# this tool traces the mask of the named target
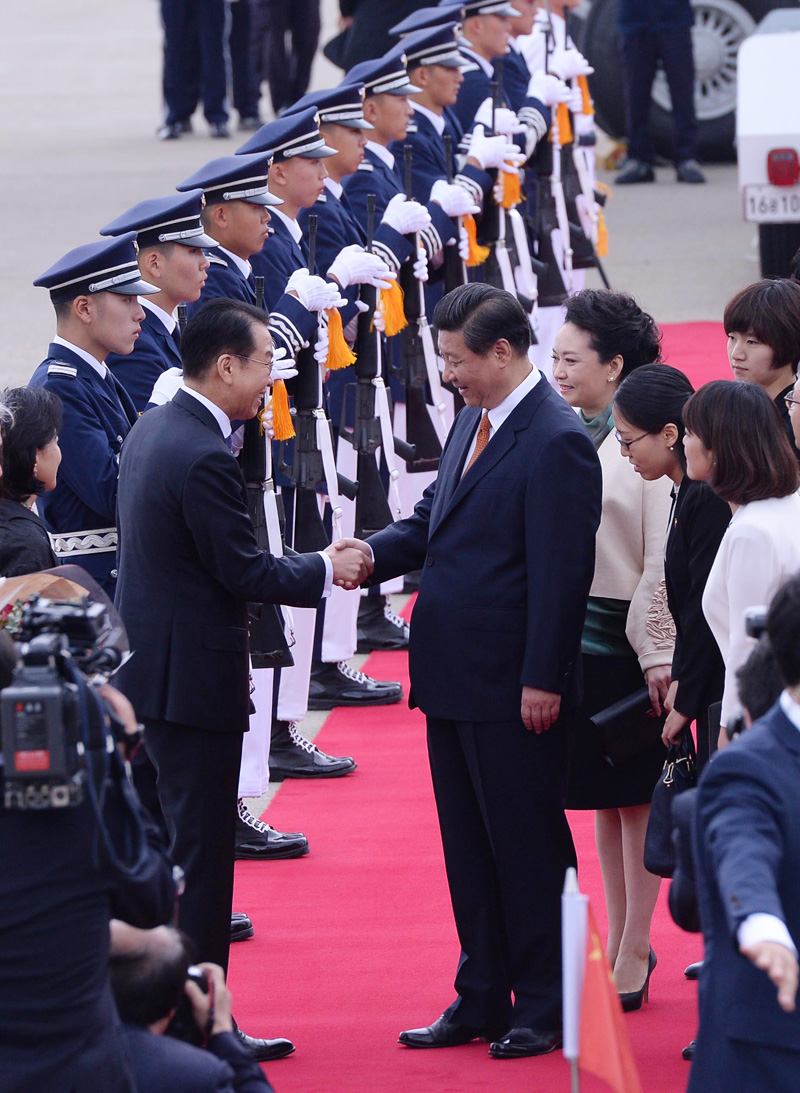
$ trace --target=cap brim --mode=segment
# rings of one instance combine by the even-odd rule
[[[383,92],[375,92],[398,96],[406,97],[412,94],[418,94],[422,93],[422,89],[417,87],[413,83],[409,82],[408,83],[399,87]]]
[[[248,203],[259,205],[264,207],[281,205],[285,202],[278,197],[268,192],[262,194],[240,199]]]
[[[418,67],[431,67],[438,66],[453,69],[460,69],[469,65],[470,61],[459,53],[454,53],[439,59],[434,60],[425,65],[421,65]]]
[[[129,296],[138,295],[147,295],[156,294],[162,290],[140,279],[136,280],[123,283],[110,287],[105,290],[116,294]]]
[[[374,128],[364,117],[345,120],[340,120],[333,122],[327,122],[323,119],[321,123],[323,125],[327,124],[332,125],[339,125],[346,128],[356,130],[374,130]]]
[[[338,154],[337,150],[324,144],[320,147],[313,148],[306,151],[297,153],[295,157],[288,158],[296,158],[319,159],[327,158]]]
[[[219,246],[218,242],[205,233],[185,239],[173,240],[177,243],[188,247],[205,248],[214,248]]]

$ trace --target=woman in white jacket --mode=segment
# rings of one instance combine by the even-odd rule
[[[641,310],[630,295],[586,289],[568,298],[565,323],[555,339],[553,373],[562,395],[575,409],[595,442],[603,474],[602,517],[596,540],[596,561],[582,641],[584,700],[575,720],[566,807],[595,810],[595,829],[609,921],[608,953],[624,1008],[640,1008],[655,960],[649,943],[650,926],[661,880],[646,871],[642,859],[650,802],[667,751],[656,734],[649,733],[643,706],[638,728],[641,746],[628,760],[612,767],[591,717],[648,687],[654,710],[659,714],[670,683],[674,630],[667,606],[664,576],[664,545],[670,509],[669,480],[644,481],[627,457],[638,441],[634,437],[626,443],[613,430],[612,403],[618,384],[638,366],[655,362],[660,357],[659,332],[651,317]]]
[[[720,381],[709,382],[687,401],[684,413],[687,472],[692,479],[708,482],[716,494],[729,503],[733,515],[708,578],[703,598],[703,611],[725,662],[725,681],[721,714],[720,747],[728,741],[724,730],[739,706],[736,688],[736,670],[745,662],[754,642],[746,635],[744,615],[747,608],[768,605],[780,585],[800,570],[800,498],[798,494],[798,468],[777,408],[765,390],[755,383]]]

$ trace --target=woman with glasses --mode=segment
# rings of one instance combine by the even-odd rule
[[[696,481],[707,482],[718,497],[727,502],[733,515],[708,577],[702,599],[703,611],[725,662],[725,673],[719,745],[727,743],[725,729],[738,709],[736,670],[744,663],[754,643],[745,631],[745,610],[767,604],[786,579],[800,571],[800,498],[798,494],[798,469],[774,402],[759,384],[715,380],[703,386],[684,406],[685,435],[684,444],[688,475]]]
[[[784,429],[799,463],[800,449],[791,424],[786,398],[792,396],[800,353],[800,283],[786,279],[765,279],[748,286],[735,295],[726,306],[723,321],[727,337],[727,351],[734,378],[743,382],[754,383],[764,388],[780,412]]]
[[[710,570],[731,517],[730,508],[708,485],[687,476],[683,442],[685,431],[682,410],[695,391],[683,372],[667,365],[655,364],[636,369],[619,387],[612,407],[617,433],[636,472],[647,482],[665,478],[672,482],[672,508],[668,523],[665,550],[665,574],[668,603],[677,631],[672,663],[672,681],[665,705],[668,712],[662,739],[667,744],[677,741],[687,726],[696,722],[698,766],[704,765],[717,745],[717,732],[712,734],[710,708],[721,702],[724,682],[724,662],[702,612],[702,595]]]
[[[659,714],[670,686],[674,630],[667,606],[664,578],[664,536],[670,509],[670,486],[667,478],[648,481],[636,473],[631,461],[642,440],[615,436],[611,405],[621,381],[641,366],[660,360],[660,334],[652,318],[625,294],[585,289],[566,300],[566,322],[555,338],[553,376],[563,397],[578,413],[597,447],[603,478],[602,517],[596,540],[596,561],[582,641],[584,700],[576,720],[569,774],[567,807],[595,810],[595,834],[603,878],[609,925],[607,950],[624,1009],[640,1008],[656,961],[649,944],[650,925],[661,881],[645,870],[642,858],[651,797],[666,754],[662,740],[653,738],[625,762],[611,766],[591,717],[647,686],[653,707]],[[642,710],[642,739],[648,740],[648,723]]]

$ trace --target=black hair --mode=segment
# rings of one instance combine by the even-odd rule
[[[770,640],[766,633],[762,635],[743,664],[736,672],[737,687],[740,701],[752,721],[762,717],[775,703],[786,685]]]
[[[685,471],[685,457],[682,443],[685,432],[683,417],[683,407],[694,392],[692,384],[683,372],[674,367],[659,363],[638,367],[621,383],[614,397],[614,404],[629,423],[636,428],[653,435],[660,433],[667,424],[674,424],[679,432],[674,451],[680,465]]]
[[[518,300],[511,293],[488,284],[475,282],[457,287],[440,300],[434,310],[433,325],[437,331],[460,332],[469,351],[485,357],[499,339],[506,339],[516,353],[527,356],[531,341],[531,331],[527,316]]]
[[[778,369],[791,365],[795,370],[800,359],[800,285],[789,279],[763,279],[744,288],[729,301],[725,308],[723,322],[726,333],[747,333],[751,331],[757,340],[773,350],[773,368]]]
[[[137,950],[111,955],[109,961],[109,972],[112,990],[122,1022],[145,1028],[167,1016],[175,1009],[183,996],[188,969],[193,960],[191,941],[178,930],[171,930],[174,940],[173,946],[156,946],[146,934],[142,947]]]
[[[715,380],[704,385],[688,400],[684,409],[685,429],[700,439],[707,450],[713,451],[715,462],[710,486],[725,501],[742,504],[758,500],[788,496],[798,489],[798,465],[785,431],[779,410],[764,388],[757,384],[726,380]]]
[[[623,357],[621,379],[626,378],[632,370],[643,365],[657,363],[661,358],[660,350],[661,334],[652,317],[641,309],[631,295],[602,289],[584,289],[567,298],[565,321],[579,328],[589,335],[591,349],[598,353],[601,363],[608,364],[617,354]]]
[[[33,474],[37,452],[56,438],[62,423],[62,403],[56,394],[43,388],[23,387],[5,390],[0,397],[12,416],[12,420],[3,422],[0,428],[2,439],[0,490],[0,497],[24,503],[29,496],[42,494],[46,485]]]
[[[766,630],[772,645],[777,663],[786,685],[794,687],[800,684],[800,575],[795,575],[784,583],[772,599],[767,615]]]
[[[202,305],[188,322],[181,338],[181,353],[184,373],[187,378],[198,380],[205,379],[214,361],[221,355],[225,353],[247,357],[253,355],[255,348],[253,327],[256,322],[268,326],[268,314],[255,306],[241,301],[221,297],[212,299]]]

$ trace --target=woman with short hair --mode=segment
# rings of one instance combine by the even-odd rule
[[[1,399],[11,414],[0,425],[2,475],[0,479],[0,576],[12,577],[51,568],[58,564],[52,549],[45,525],[33,507],[37,497],[55,487],[61,458],[58,435],[62,419],[61,399],[46,389],[26,387],[6,390]]]
[[[708,577],[702,601],[703,611],[726,664],[721,716],[720,747],[728,741],[724,731],[738,707],[735,672],[745,661],[754,641],[746,635],[744,614],[747,608],[767,605],[783,582],[800,570],[800,506],[798,468],[779,413],[766,390],[754,383],[713,381],[701,388],[687,403],[684,412],[687,473],[695,481],[708,482],[715,493],[730,506],[732,518]]]

